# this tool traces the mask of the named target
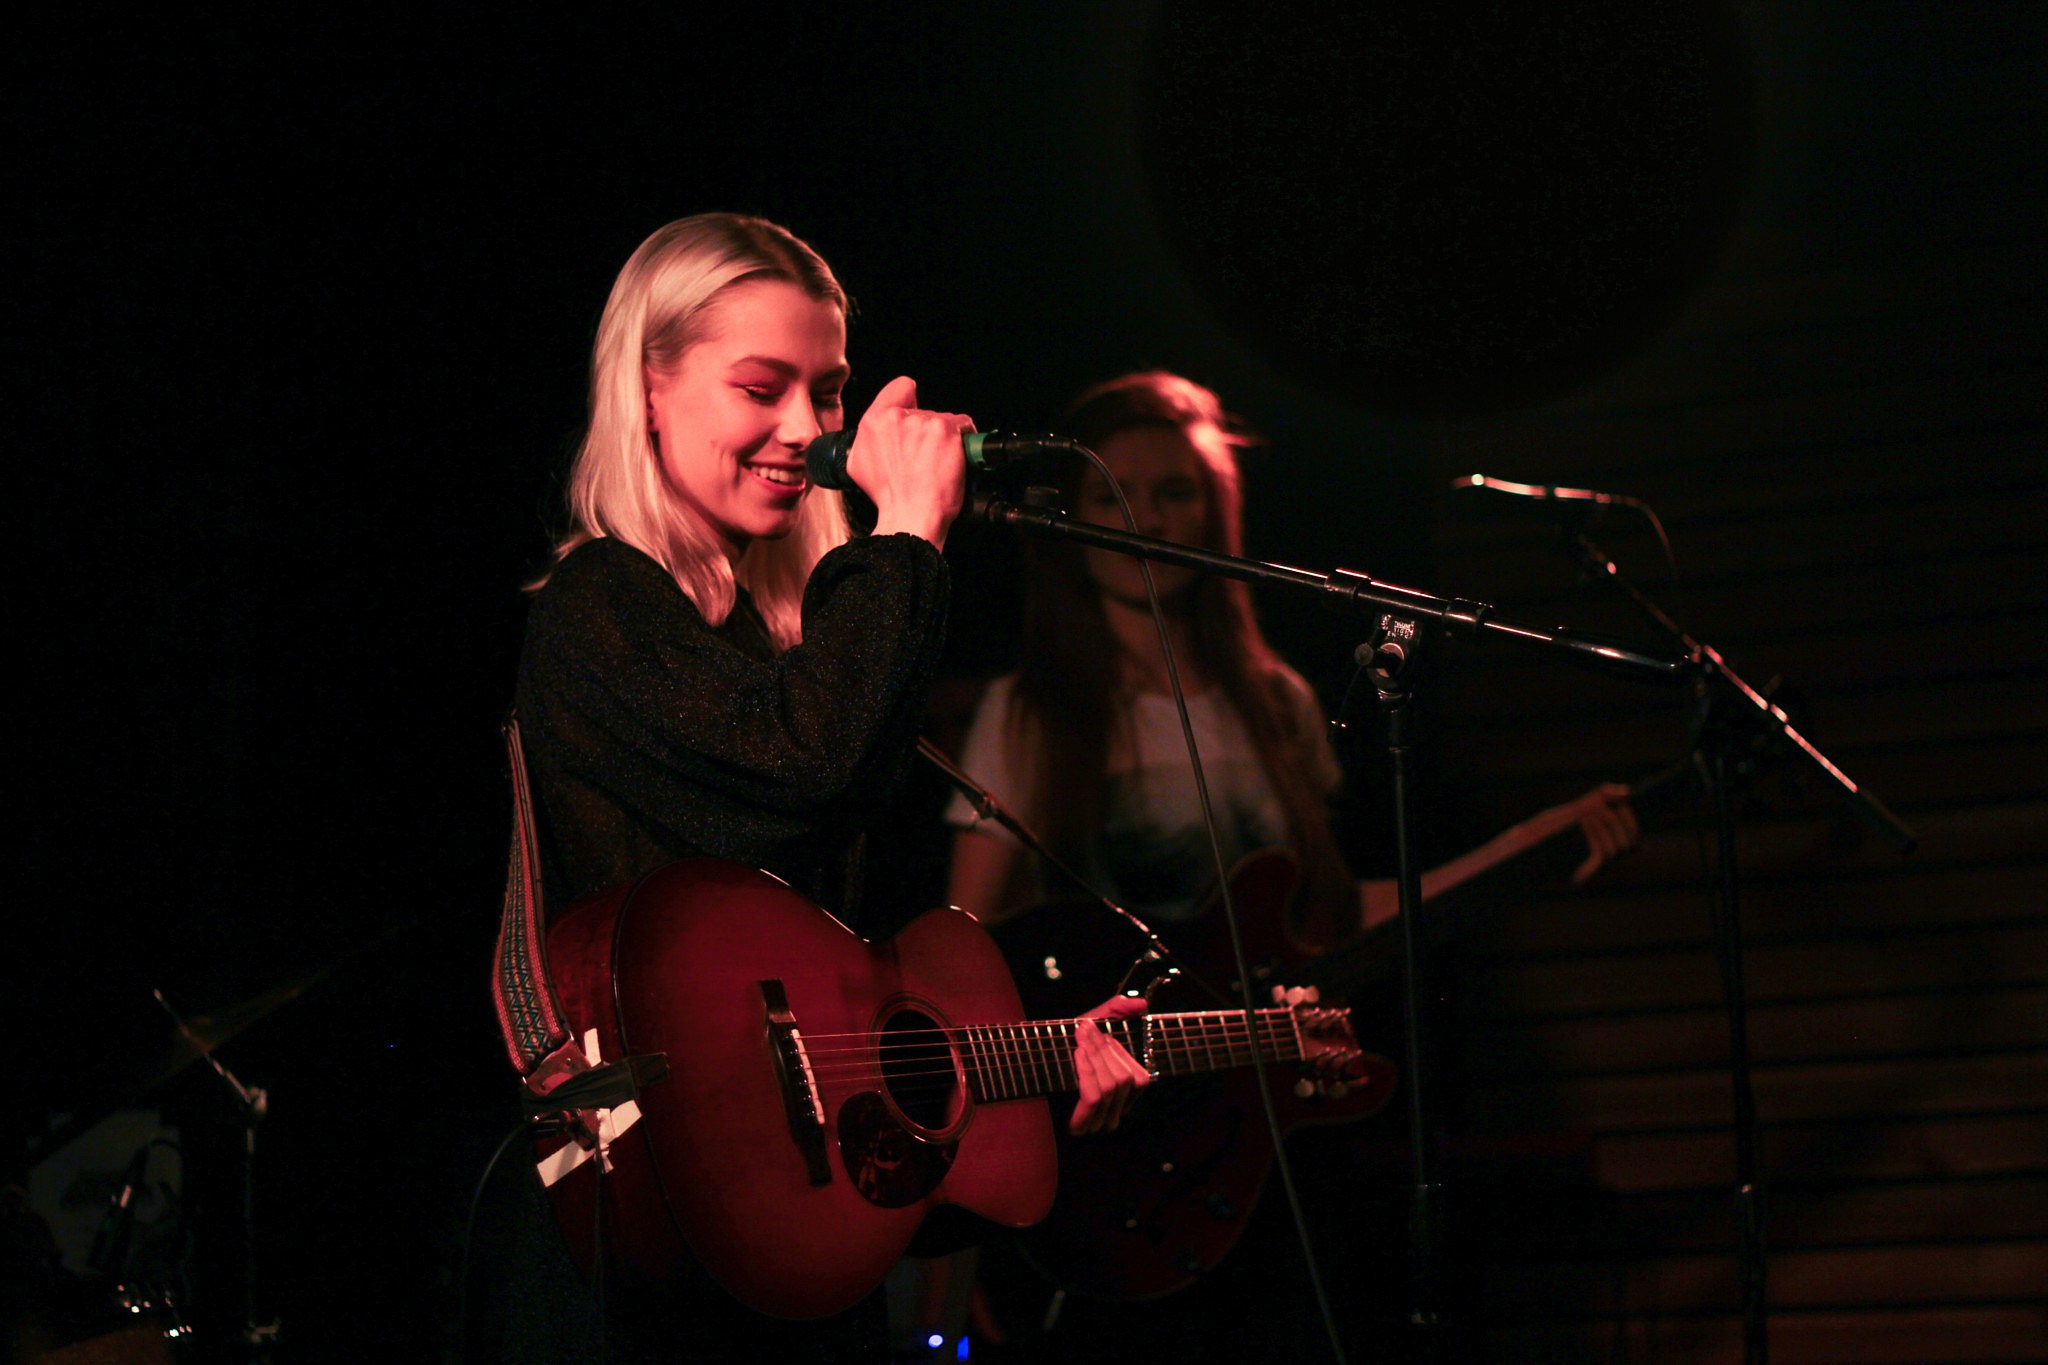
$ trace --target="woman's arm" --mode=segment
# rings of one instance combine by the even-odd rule
[[[1508,829],[1488,842],[1422,875],[1420,892],[1425,903],[1574,827],[1585,836],[1590,851],[1569,879],[1574,888],[1583,887],[1607,863],[1634,845],[1639,837],[1639,822],[1629,802],[1630,790],[1625,784],[1602,784],[1574,800],[1546,809]],[[1370,930],[1393,920],[1399,914],[1398,889],[1392,878],[1360,882],[1360,930]]]

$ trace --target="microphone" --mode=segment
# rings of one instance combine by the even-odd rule
[[[1051,435],[1019,435],[996,432],[972,432],[962,434],[962,451],[970,478],[1007,467],[1030,457],[1050,452],[1069,452],[1081,449],[1075,441]],[[807,476],[814,486],[838,490],[858,490],[858,486],[847,472],[847,460],[856,435],[852,429],[822,434],[808,445],[804,454]]]
[[[1663,549],[1674,587],[1679,579],[1671,541],[1654,508],[1639,498],[1587,489],[1525,484],[1476,473],[1453,480],[1452,491],[1469,488],[1490,491],[1554,505],[1549,509],[1565,533],[1564,544],[1575,538],[1581,548],[1573,553],[1596,553],[1584,534],[1584,528],[1592,526],[1608,505],[1631,509],[1647,520]],[[1588,569],[1597,578],[1615,573],[1613,564],[1600,552],[1597,570]]]
[[[1549,502],[1581,502],[1599,505],[1637,505],[1634,498],[1586,489],[1518,483],[1476,473],[1453,480],[1452,490],[1472,488]]]

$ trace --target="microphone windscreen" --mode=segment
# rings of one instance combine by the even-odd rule
[[[823,433],[805,448],[806,475],[813,486],[846,491],[855,487],[847,472],[847,458],[855,435],[851,430]]]

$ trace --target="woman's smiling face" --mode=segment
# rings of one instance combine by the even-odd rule
[[[845,355],[845,319],[833,301],[814,298],[787,281],[761,278],[732,285],[711,305],[708,333],[686,350],[672,374],[646,373],[649,424],[668,489],[714,533],[735,564],[754,539],[784,536],[793,528],[807,487],[803,450],[817,435],[842,427],[841,393],[849,373]]]

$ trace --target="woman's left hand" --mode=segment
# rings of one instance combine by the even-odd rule
[[[1630,789],[1625,784],[1609,783],[1595,788],[1570,804],[1589,849],[1588,855],[1572,874],[1570,881],[1574,888],[1584,887],[1604,865],[1636,844],[1640,835],[1639,823],[1629,801]]]
[[[1069,1131],[1077,1136],[1117,1128],[1138,1090],[1151,1083],[1152,1075],[1127,1051],[1110,1038],[1098,1025],[1086,1022],[1075,1029],[1075,1062],[1080,1097],[1069,1123]],[[1126,1018],[1144,1013],[1149,1006],[1142,998],[1115,996],[1080,1017],[1084,1020]]]

